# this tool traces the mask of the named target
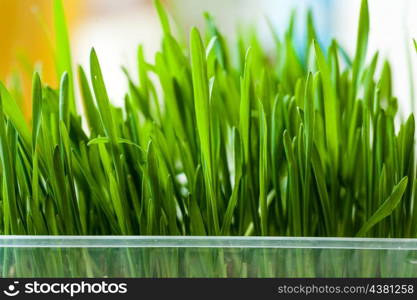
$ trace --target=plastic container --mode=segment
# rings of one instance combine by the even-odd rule
[[[0,240],[0,264],[2,277],[153,277],[157,278],[178,277],[298,277],[417,277],[417,239],[359,239],[313,238],[207,237],[124,237],[85,237],[59,236],[53,237],[35,236],[2,236]]]

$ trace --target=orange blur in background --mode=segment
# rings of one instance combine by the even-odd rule
[[[54,65],[53,22],[52,12],[53,10],[53,0],[0,0],[0,80],[9,84],[12,73],[20,77],[24,93],[22,99],[22,110],[29,121],[31,110],[31,82],[32,72],[36,64],[40,65],[42,80],[49,85],[56,86],[56,74]],[[76,20],[80,18],[80,0],[64,1],[69,31],[74,27]]]

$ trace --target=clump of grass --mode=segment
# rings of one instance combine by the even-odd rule
[[[207,28],[204,36],[195,28],[191,30],[189,45],[183,45],[173,36],[168,17],[159,2],[155,2],[163,30],[162,46],[153,64],[145,60],[142,45],[138,49],[138,76],[126,73],[128,85],[123,108],[114,107],[109,100],[96,51],[91,51],[89,77],[81,66],[73,73],[67,32],[61,1],[55,2],[57,64],[60,86],[56,89],[42,84],[39,74],[35,73],[33,80],[33,121],[27,125],[17,103],[4,85],[0,84],[1,215],[0,234],[61,235],[212,235],[417,237],[417,208],[415,183],[414,140],[415,122],[412,114],[396,128],[397,100],[392,92],[391,65],[385,60],[381,72],[376,72],[380,57],[376,53],[370,62],[366,61],[369,21],[367,0],[362,1],[356,51],[351,59],[334,39],[327,50],[318,41],[311,14],[308,18],[307,48],[301,53],[295,49],[293,25],[281,37],[272,30],[276,46],[274,56],[267,53],[255,34],[239,34],[237,46],[230,47],[210,16],[206,14]],[[79,82],[84,114],[76,106],[75,80]]]

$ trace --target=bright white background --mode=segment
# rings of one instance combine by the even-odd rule
[[[88,53],[93,45],[96,49],[101,61],[110,96],[115,104],[121,104],[126,86],[120,66],[124,65],[133,71],[135,67],[136,46],[140,43],[144,43],[147,56],[150,60],[158,49],[161,34],[157,17],[150,0],[86,0],[88,15],[73,35],[74,58],[77,63],[88,65]],[[264,16],[268,15],[280,32],[285,29],[292,7],[297,9],[299,19],[303,19],[307,7],[313,7],[318,27],[325,41],[335,36],[350,53],[354,53],[360,0],[216,0],[208,1],[186,0],[175,0],[168,3],[169,9],[178,23],[185,28],[191,25],[203,25],[202,11],[211,11],[220,27],[231,38],[236,24],[257,24],[261,37],[268,41],[268,30],[265,25]],[[407,47],[413,62],[411,68],[417,75],[416,60],[417,55],[412,47],[412,37],[417,37],[417,0],[369,0],[371,20],[370,54],[379,49],[381,59],[388,58],[392,61],[396,95],[399,97],[403,114],[410,112],[409,66],[407,58]]]

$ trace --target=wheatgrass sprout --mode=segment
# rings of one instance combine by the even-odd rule
[[[173,235],[383,237],[417,237],[417,215],[415,161],[415,122],[412,114],[402,122],[398,116],[398,101],[394,95],[390,63],[375,54],[369,62],[366,58],[369,29],[368,1],[362,1],[355,54],[351,58],[334,39],[328,47],[320,43],[310,13],[307,19],[306,47],[300,50],[296,46],[293,24],[281,37],[271,28],[276,47],[273,53],[268,52],[254,32],[239,32],[236,44],[230,44],[209,14],[205,14],[206,26],[204,35],[196,28],[192,28],[188,44],[183,44],[174,36],[169,16],[158,1],[154,1],[163,31],[161,46],[152,63],[145,59],[142,45],[137,48],[137,74],[125,73],[128,84],[123,108],[113,107],[107,92],[98,54],[92,49],[87,73],[83,67],[73,68],[62,0],[56,0],[54,4],[56,40],[56,68],[60,83],[58,89],[45,85],[37,72],[33,78],[33,115],[31,124],[26,123],[17,100],[4,84],[0,84],[0,147],[1,161],[0,232],[4,235]],[[76,105],[80,93],[84,114]]]

